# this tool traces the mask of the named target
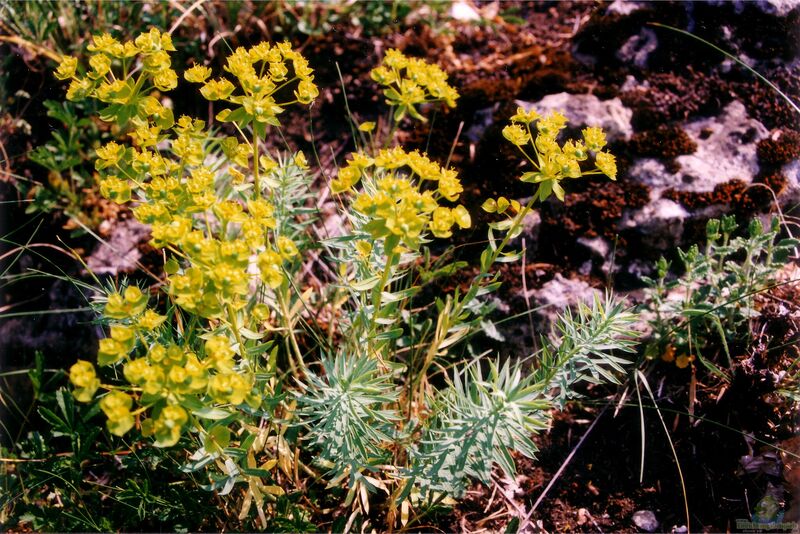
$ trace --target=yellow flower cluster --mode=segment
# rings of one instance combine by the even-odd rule
[[[133,400],[131,396],[123,392],[116,390],[112,390],[100,400],[100,406],[102,410],[107,417],[107,426],[112,434],[122,436],[133,427],[135,420],[131,410],[133,404]]]
[[[122,198],[130,198],[131,183],[145,200],[133,209],[136,219],[152,226],[153,245],[170,248],[184,263],[170,270],[166,291],[178,306],[199,317],[230,320],[230,312],[237,313],[247,304],[251,293],[250,284],[258,275],[250,271],[250,258],[257,255],[261,281],[273,289],[285,281],[284,264],[299,255],[297,247],[289,238],[274,235],[276,224],[273,205],[263,197],[242,202],[217,193],[217,174],[208,168],[188,162],[191,151],[176,155],[184,161],[176,165],[153,151],[132,149],[122,150],[116,144],[99,149],[101,167],[114,168],[120,175],[141,177],[141,184],[111,176],[104,178],[101,187],[114,191],[123,187],[116,184],[123,181],[129,192]],[[141,423],[142,434],[154,436],[157,446],[172,446],[177,442],[190,417],[184,401],[191,396],[205,405],[237,405],[247,402],[255,406],[260,402],[253,392],[255,378],[228,338],[221,335],[210,336],[199,353],[184,347],[161,341],[159,330],[167,318],[147,308],[147,296],[131,285],[122,293],[110,293],[104,315],[120,322],[111,326],[109,337],[100,341],[98,365],[112,365],[122,362],[126,381],[142,392],[137,401],[143,409],[152,408],[152,416]],[[107,426],[112,433],[122,435],[135,424],[131,410],[135,397],[114,390],[101,400],[100,406],[108,418]],[[90,363],[85,362],[71,371],[71,378],[76,387],[76,399],[90,401],[99,385]],[[202,124],[180,118],[175,129],[192,144]],[[189,168],[188,176],[180,178],[183,168]],[[237,148],[229,142],[228,149],[237,154]],[[143,351],[143,356],[136,358],[131,355]],[[151,154],[147,163],[141,154]]]
[[[181,249],[191,265],[170,277],[167,291],[175,297],[175,302],[185,310],[207,318],[217,318],[225,316],[229,307],[237,311],[247,303],[249,283],[253,276],[248,273],[250,255],[267,246],[266,229],[274,224],[271,205],[263,200],[250,202],[263,204],[270,217],[263,219],[256,219],[257,214],[243,212],[239,204],[231,201],[221,202],[215,211],[220,214],[227,210],[225,221],[240,221],[244,232],[256,234],[249,237],[241,235],[236,239],[222,240],[206,236],[202,231],[194,230],[186,233],[179,241]]]
[[[256,408],[261,400],[254,393],[256,377],[240,336],[242,330],[269,317],[270,309],[252,297],[267,288],[277,288],[286,282],[286,266],[299,256],[298,246],[278,231],[273,203],[262,195],[257,176],[273,172],[279,165],[267,155],[259,154],[258,143],[267,125],[278,125],[277,116],[289,103],[309,104],[318,94],[308,62],[285,42],[274,46],[265,43],[233,52],[225,68],[237,85],[225,78],[210,80],[211,70],[201,64],[188,69],[183,76],[190,82],[203,84],[200,91],[208,100],[222,100],[239,106],[222,112],[218,118],[236,122],[239,129],[250,123],[255,137],[241,142],[232,136],[218,141],[228,163],[221,171],[205,163],[210,139],[203,121],[181,116],[176,122],[172,114],[151,92],[173,89],[177,83],[177,74],[171,69],[169,53],[175,49],[169,36],[154,29],[125,44],[108,35],[96,36],[90,46],[89,73],[81,78],[77,58],[64,58],[56,74],[59,79],[71,79],[70,99],[94,98],[108,104],[100,117],[127,130],[132,146],[112,141],[96,149],[101,194],[118,203],[138,201],[132,212],[139,221],[151,226],[152,244],[173,256],[165,267],[168,277],[164,291],[174,303],[193,316],[194,335],[172,342],[167,317],[147,308],[148,296],[135,286],[108,295],[104,316],[114,321],[107,337],[99,342],[98,366],[120,366],[130,387],[102,386],[92,364],[81,360],[69,370],[77,400],[89,402],[101,387],[110,390],[99,400],[110,431],[120,436],[132,428],[142,413],[141,434],[154,436],[157,446],[175,445],[198,407],[250,404]],[[299,152],[293,159],[295,165],[307,170],[306,158]],[[295,99],[277,104],[275,98],[287,91]],[[245,325],[241,323],[245,306],[255,304]],[[247,183],[247,175],[252,175],[256,188]]]
[[[455,170],[443,168],[418,151],[409,152],[396,148],[381,150],[374,159],[359,153],[352,155],[346,166],[340,169],[338,176],[331,184],[332,192],[339,193],[352,189],[358,182],[363,180],[363,190],[357,194],[352,204],[353,209],[369,219],[364,228],[376,239],[391,237],[413,249],[418,248],[422,234],[429,230],[435,237],[450,237],[454,224],[464,229],[471,225],[470,214],[461,204],[452,208],[440,205],[441,200],[456,201],[463,189]]]
[[[136,118],[140,124],[154,118],[163,129],[172,126],[172,112],[164,107],[153,97],[145,95],[145,85],[149,82],[157,91],[169,91],[177,87],[177,74],[171,67],[169,52],[176,51],[170,35],[153,28],[148,32],[140,34],[135,40],[122,43],[107,33],[94,36],[88,50],[93,53],[88,58],[88,71],[85,76],[78,75],[79,65],[76,57],[63,56],[54,76],[60,80],[71,80],[66,98],[78,102],[89,96],[110,105],[100,115],[106,120],[115,115],[123,123]],[[129,74],[138,63],[142,69],[134,76]]]
[[[583,130],[583,140],[568,140],[560,145],[557,138],[567,124],[566,116],[556,111],[546,116],[541,116],[534,110],[527,111],[519,107],[509,123],[503,130],[503,136],[520,150],[536,170],[532,172],[526,172],[520,177],[521,181],[539,184],[535,196],[542,201],[554,193],[558,199],[563,201],[565,192],[560,182],[566,178],[579,178],[586,175],[603,174],[614,180],[617,172],[615,159],[612,154],[602,151],[606,144],[605,135],[601,128],[590,127]],[[581,163],[589,159],[590,153],[594,153],[595,169],[581,170]]]
[[[105,316],[120,321],[110,327],[110,337],[100,340],[98,365],[107,366],[123,362],[123,374],[134,390],[141,392],[138,401],[142,408],[140,412],[152,407],[152,417],[141,422],[144,436],[153,435],[158,446],[171,446],[177,443],[189,415],[184,405],[188,399],[212,402],[218,405],[238,405],[246,402],[256,407],[259,401],[253,389],[256,380],[244,361],[239,357],[228,337],[217,334],[208,336],[198,354],[190,348],[162,341],[164,333],[162,328],[167,318],[147,308],[147,299],[136,286],[129,286],[123,293],[111,292],[105,307]],[[133,427],[135,421],[132,411],[134,396],[112,388],[100,401],[100,406],[107,417],[107,425],[111,433],[121,436]],[[101,384],[91,363],[81,360],[70,368],[70,379],[75,388],[74,396],[81,402],[90,402]]]
[[[100,381],[96,375],[95,369],[90,362],[83,360],[78,360],[70,369],[70,381],[76,388],[73,393],[77,400],[83,402],[88,402],[93,398],[95,393],[100,386]]]
[[[218,193],[218,174],[203,165],[204,122],[181,116],[173,129],[177,134],[172,143],[172,153],[179,159],[168,159],[155,150],[127,148],[112,142],[98,149],[97,167],[115,172],[100,179],[101,193],[119,203],[130,201],[132,188],[140,193],[141,203],[133,208],[133,213],[140,222],[151,226],[153,246],[171,248],[189,263],[187,267],[171,276],[167,290],[185,310],[207,318],[218,318],[228,313],[228,305],[239,311],[244,305],[248,295],[248,285],[254,276],[248,271],[249,255],[263,253],[259,264],[264,266],[267,257],[279,257],[281,261],[261,270],[263,282],[274,289],[284,280],[282,263],[294,256],[286,253],[288,246],[280,237],[274,236],[275,244],[270,246],[271,230],[275,230],[274,208],[269,201],[261,197],[241,202]],[[235,179],[242,174],[235,166],[248,163],[240,144],[232,137],[223,142],[223,150],[228,153],[232,164],[227,170]],[[260,163],[265,170],[277,165],[268,156],[261,156]],[[220,231],[212,233],[208,222],[215,220]],[[138,178],[124,179],[119,176]]]
[[[207,67],[196,66],[186,71],[184,76],[187,81],[195,83],[202,83],[201,94],[209,101],[222,100],[239,106],[232,110],[224,110],[217,115],[218,120],[237,123],[242,127],[251,123],[280,126],[277,115],[283,112],[285,107],[294,103],[309,105],[320,94],[314,82],[313,71],[304,57],[292,49],[288,42],[279,43],[273,46],[265,41],[251,48],[238,48],[228,58],[225,68],[236,80],[241,90],[240,94],[234,94],[236,87],[227,77],[208,80],[212,72]],[[293,85],[294,100],[278,103],[276,99],[276,92]]]
[[[421,59],[408,57],[395,49],[388,49],[381,65],[371,71],[371,78],[383,87],[387,104],[395,107],[394,120],[399,121],[407,114],[414,118],[423,121],[427,120],[419,113],[416,106],[427,103],[443,102],[450,107],[455,107],[455,102],[459,96],[457,91],[447,83],[447,74],[437,65],[428,63]]]

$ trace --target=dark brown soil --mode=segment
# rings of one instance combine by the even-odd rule
[[[697,145],[681,127],[674,125],[660,125],[654,130],[649,130],[635,133],[630,140],[630,149],[639,156],[665,158],[674,158],[680,155],[691,154],[697,149]]]
[[[788,129],[781,129],[776,131],[768,138],[758,142],[757,153],[760,163],[769,166],[779,166],[790,162],[800,157],[800,132]]]

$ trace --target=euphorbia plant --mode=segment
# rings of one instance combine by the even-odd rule
[[[587,129],[584,142],[556,142],[564,121],[557,114],[544,118],[520,110],[504,134],[519,147],[531,142],[535,170],[520,179],[541,184],[526,206],[502,198],[486,202],[485,208],[509,218],[491,226],[489,245],[481,256],[480,271],[467,289],[435,298],[432,303],[414,301],[421,284],[454,270],[431,259],[428,243],[471,225],[470,213],[458,202],[463,190],[456,171],[438,164],[425,154],[394,145],[393,134],[404,120],[422,120],[428,104],[454,105],[458,95],[440,68],[391,50],[371,77],[384,87],[392,126],[388,136],[351,154],[329,185],[348,223],[342,235],[325,240],[311,239],[314,209],[308,209],[310,174],[304,155],[268,155],[262,143],[288,106],[308,106],[318,94],[308,62],[286,43],[236,49],[227,59],[224,75],[213,78],[210,68],[196,64],[182,74],[207,100],[227,106],[215,115],[237,135],[211,134],[201,120],[174,116],[158,97],[179,83],[169,60],[170,36],[155,29],[123,44],[106,35],[94,38],[87,76],[80,76],[78,60],[65,57],[56,76],[71,80],[68,99],[95,98],[107,104],[100,118],[116,124],[132,143],[110,142],[96,151],[102,194],[119,203],[131,203],[135,217],[152,228],[152,244],[163,251],[165,279],[150,294],[135,286],[114,288],[100,297],[110,336],[100,342],[98,365],[120,372],[98,372],[83,359],[69,371],[78,401],[90,402],[98,393],[109,431],[120,436],[136,430],[159,447],[183,446],[194,450],[185,469],[198,471],[212,464],[209,487],[226,495],[243,482],[242,518],[254,504],[264,526],[270,503],[299,482],[300,473],[318,476],[308,458],[349,491],[345,503],[355,516],[369,514],[369,492],[385,490],[387,522],[404,521],[421,496],[459,495],[470,475],[487,482],[493,463],[511,471],[510,447],[532,456],[535,449],[527,436],[547,425],[547,408],[577,380],[606,376],[621,363],[609,350],[631,351],[629,314],[609,301],[562,322],[565,333],[582,339],[545,352],[536,372],[525,373],[519,363],[492,363],[484,374],[478,362],[463,362],[454,347],[478,330],[489,308],[479,298],[500,286],[493,265],[516,257],[504,251],[535,201],[563,193],[558,181],[600,171],[614,177],[613,157],[598,151],[605,141],[599,129]],[[300,276],[304,258],[312,252],[331,264],[327,288],[304,287]],[[596,169],[580,169],[590,151],[595,151]],[[438,387],[430,380],[435,373],[445,375]],[[334,320],[314,321],[323,312]],[[504,233],[499,244],[492,231]]]
[[[261,357],[248,352],[244,339],[248,332],[255,333],[271,311],[250,292],[252,257],[256,255],[263,285],[281,294],[289,289],[282,268],[299,254],[290,229],[275,217],[272,196],[259,179],[259,171],[268,172],[278,165],[259,150],[268,125],[278,124],[276,117],[286,105],[310,103],[316,93],[311,72],[304,58],[285,43],[273,47],[265,43],[249,49],[239,49],[229,58],[226,69],[234,75],[238,87],[224,77],[206,82],[210,70],[198,65],[184,73],[187,80],[203,83],[201,92],[208,100],[224,100],[235,107],[218,112],[218,119],[233,122],[239,132],[251,124],[251,137],[211,139],[202,121],[182,116],[175,124],[171,111],[157,99],[158,92],[175,88],[178,76],[170,67],[169,52],[174,50],[169,36],[154,29],[133,41],[121,44],[107,34],[94,38],[87,77],[77,76],[77,59],[65,58],[56,74],[61,78],[72,77],[68,99],[96,98],[109,104],[100,117],[126,128],[133,146],[111,142],[98,149],[96,167],[101,173],[101,193],[122,204],[136,197],[135,217],[152,228],[152,243],[169,254],[165,293],[174,305],[166,316],[146,307],[149,299],[134,287],[107,295],[104,316],[112,322],[110,337],[101,341],[98,364],[120,365],[130,386],[112,386],[100,406],[109,417],[109,430],[121,436],[135,424],[131,414],[137,415],[143,435],[154,434],[157,446],[173,446],[187,427],[208,435],[195,416],[211,406],[233,406],[245,403],[256,410],[268,380]],[[272,96],[283,87],[294,88],[294,100],[277,104]],[[222,146],[225,157],[210,161],[214,144]],[[73,374],[87,374],[86,362],[79,362]],[[246,184],[245,172],[254,179]]]

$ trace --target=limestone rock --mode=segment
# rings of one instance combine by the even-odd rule
[[[650,204],[635,210],[625,210],[621,226],[641,234],[644,243],[659,250],[668,250],[680,244],[685,219],[691,217],[706,218],[726,213],[728,206],[716,205],[691,213],[680,204],[662,197],[665,191],[672,190],[693,193],[705,193],[713,191],[716,186],[738,179],[746,185],[752,184],[759,171],[757,152],[758,142],[769,135],[768,130],[757,120],[750,117],[740,101],[732,101],[718,116],[701,118],[688,122],[684,127],[685,132],[697,145],[696,152],[674,158],[678,169],[668,169],[665,161],[652,158],[642,158],[634,160],[628,170],[627,178],[647,186],[650,192]],[[782,204],[788,205],[787,200],[791,198],[800,199],[800,187],[798,183],[800,164],[792,163],[783,168],[790,184],[781,196]]]
[[[736,13],[741,14],[747,6],[754,7],[765,14],[779,17],[786,17],[792,11],[800,6],[799,0],[712,0],[709,4],[723,6],[727,4],[733,6]]]
[[[796,160],[782,167],[782,174],[786,177],[787,181],[786,186],[778,197],[779,202],[783,206],[795,206],[800,204],[800,160]]]
[[[678,189],[691,191],[710,191],[717,184],[737,179],[750,183],[758,171],[756,150],[758,141],[768,136],[768,130],[758,121],[749,117],[743,103],[734,100],[716,117],[699,119],[688,123],[685,127],[686,132],[697,144],[697,150],[692,154],[680,156],[675,160],[681,167],[681,184]],[[684,177],[700,178],[696,180],[688,180]]]
[[[654,513],[648,510],[640,510],[633,513],[633,523],[640,529],[646,532],[654,532],[658,529],[660,525]]]
[[[743,103],[734,100],[716,117],[702,118],[687,123],[684,128],[689,137],[698,145],[694,153],[674,158],[681,170],[674,173],[669,172],[660,161],[648,158],[637,160],[632,164],[628,174],[629,178],[650,187],[653,198],[658,198],[664,189],[673,188],[681,191],[700,192],[712,191],[716,185],[736,179],[751,183],[759,170],[756,151],[758,142],[768,136],[768,130],[758,121],[749,117]]]
[[[615,0],[607,6],[606,11],[607,14],[622,15],[629,15],[640,10],[648,8],[648,4],[644,2],[625,0]]]
[[[595,266],[598,266],[602,273],[607,274],[611,268],[612,258],[612,244],[608,239],[599,236],[594,238],[583,237],[577,238],[577,243],[586,250],[590,258],[581,266],[581,273],[586,275],[590,274]]]
[[[540,113],[548,113],[554,111],[560,111],[569,119],[571,127],[598,126],[604,129],[609,141],[629,138],[633,131],[631,124],[633,112],[623,104],[619,97],[608,100],[600,100],[596,95],[582,94],[572,94],[563,92],[546,96],[538,102],[528,102],[517,100],[516,103],[527,110],[534,109]]]
[[[658,45],[658,40],[655,31],[649,28],[643,28],[639,33],[630,37],[617,52],[616,57],[624,63],[632,64],[641,69],[647,68],[648,59],[651,53],[657,49]]]
[[[620,227],[633,229],[641,234],[642,242],[647,245],[658,250],[670,250],[679,244],[683,233],[685,219],[689,216],[689,212],[679,204],[671,200],[660,198],[640,209],[633,211],[625,211]]]
[[[141,258],[142,254],[139,247],[147,242],[150,238],[150,228],[133,219],[127,219],[111,223],[111,228],[103,232],[109,236],[108,240],[100,243],[86,260],[87,266],[96,274],[108,274],[115,275],[121,273],[129,273],[138,270],[137,264]]]
[[[596,296],[600,296],[600,291],[582,280],[565,278],[560,273],[556,273],[553,279],[545,283],[541,288],[530,290],[532,304],[540,308],[536,313],[537,331],[541,333],[548,333],[557,320],[557,316],[563,313],[566,308],[574,307],[579,303],[591,303]]]

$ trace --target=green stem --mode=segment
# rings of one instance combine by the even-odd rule
[[[242,358],[245,359],[247,358],[246,348],[240,334],[238,324],[236,312],[233,307],[229,302],[226,307],[230,324],[237,342],[239,345],[239,351]]]
[[[537,196],[535,194],[520,211],[500,244],[495,250],[492,256],[491,260],[485,268],[489,269],[494,263],[502,252],[504,248],[512,238],[522,223],[525,217],[531,211],[533,204],[536,200]],[[482,268],[480,275],[486,274]]]
[[[298,368],[304,372],[305,372],[305,368],[304,359],[295,334],[290,310],[288,306],[287,300],[283,290],[281,290],[277,296],[286,328],[289,334],[289,340],[291,348],[294,353],[294,358],[290,354],[289,359],[292,370],[296,375]],[[293,359],[297,360],[297,367],[292,361]]]
[[[384,252],[386,256],[386,265],[378,283],[373,289],[372,299],[373,305],[373,312],[370,327],[370,332],[374,332],[376,327],[376,322],[382,303],[382,295],[384,287],[388,284],[392,268],[396,258],[396,255],[394,251],[395,247],[399,244],[397,238],[389,237],[384,241]]]
[[[396,133],[399,126],[399,121],[394,120],[394,106],[390,106],[389,113],[389,118],[391,125],[391,127],[383,146],[384,149],[388,149],[391,144],[392,140]]]
[[[450,299],[439,317],[435,337],[429,346],[420,370],[412,379],[411,395],[417,395],[418,406],[422,404],[427,372],[437,355],[441,345],[447,338],[447,334],[451,326],[450,317],[458,317],[463,313],[464,307],[470,301],[466,299],[458,300],[450,311]],[[514,219],[511,226],[501,242],[493,252],[489,262],[481,266],[481,270],[477,278],[482,278],[490,269],[521,225],[525,217],[530,211],[537,197],[533,196],[521,210]],[[409,408],[409,417],[413,414]]]
[[[259,150],[259,138],[254,128],[253,135],[253,143],[254,187],[254,199],[258,199],[261,195],[260,178],[259,171],[260,173]]]

